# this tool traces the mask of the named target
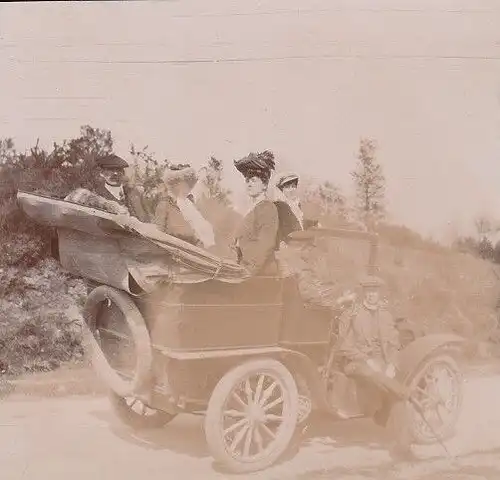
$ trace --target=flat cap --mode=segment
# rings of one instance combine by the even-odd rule
[[[115,169],[119,168],[124,169],[128,167],[129,165],[124,159],[114,154],[110,154],[98,158],[95,163],[100,167],[104,169]]]
[[[385,284],[383,280],[379,277],[372,275],[365,275],[360,278],[359,283],[362,287],[367,287],[365,288],[374,287],[381,287]]]
[[[276,184],[276,185],[280,190],[284,188],[284,187],[288,185],[293,184],[297,185],[299,180],[299,176],[293,173],[289,173],[281,176]]]

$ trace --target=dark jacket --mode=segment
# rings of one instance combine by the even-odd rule
[[[236,233],[235,238],[240,263],[248,270],[251,275],[259,275],[274,274],[277,270],[275,255],[277,247],[277,237],[279,225],[277,206],[271,200],[263,200],[257,204],[244,218]]]
[[[274,202],[277,209],[279,221],[279,228],[277,236],[277,243],[279,247],[281,241],[287,242],[289,235],[293,232],[302,230],[299,220],[293,212],[289,204],[284,201],[279,200]]]
[[[126,207],[131,215],[143,222],[150,222],[151,220],[144,203],[141,193],[134,187],[127,183],[123,185],[124,198],[121,200],[115,198],[105,187],[105,182],[102,181],[91,191],[107,200],[117,201],[116,202]]]

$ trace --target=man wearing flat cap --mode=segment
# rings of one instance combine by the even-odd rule
[[[394,377],[395,371],[394,363],[399,347],[399,335],[392,315],[385,309],[380,297],[380,289],[385,285],[381,278],[371,275],[364,275],[359,282],[363,292],[361,304],[357,310],[355,315],[348,319],[343,319],[351,322],[351,325],[341,324],[341,328],[346,332],[342,348],[345,357],[353,361],[362,361],[375,370],[387,372],[388,376]]]
[[[393,379],[396,375],[396,364],[398,351],[400,346],[399,335],[395,322],[392,316],[386,309],[380,297],[380,290],[384,285],[383,280],[377,276],[367,275],[361,278],[359,283],[362,289],[362,300],[351,312],[346,312],[341,318],[339,327],[340,353],[345,360],[345,371],[348,375],[352,375],[356,378],[357,390],[357,396],[360,406],[366,415],[374,416],[377,421],[377,413],[383,411],[384,399],[384,394],[378,379],[380,375]],[[390,417],[387,426],[393,436],[394,443],[391,450],[392,454],[402,458],[409,458],[413,456],[411,449],[411,441],[404,403],[396,404],[398,414]]]
[[[125,160],[114,154],[110,154],[97,158],[96,165],[99,173],[99,177],[94,188],[90,191],[85,189],[78,189],[68,195],[66,200],[97,208],[101,208],[111,213],[118,214],[127,214],[132,216],[143,222],[149,222],[149,216],[146,209],[140,192],[126,181],[125,170],[129,165]]]

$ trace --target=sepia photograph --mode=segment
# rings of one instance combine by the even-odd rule
[[[254,479],[259,480],[500,480],[500,183],[500,2],[493,0],[196,0],[110,1],[0,2],[0,477],[6,480]]]

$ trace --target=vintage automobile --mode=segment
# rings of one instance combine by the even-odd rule
[[[341,420],[364,415],[353,390],[343,388],[351,381],[339,368],[336,346],[336,319],[329,310],[307,305],[302,301],[294,277],[249,277],[240,266],[159,231],[154,226],[92,208],[19,191],[18,200],[25,213],[36,221],[57,228],[60,262],[65,269],[86,279],[90,287],[84,311],[86,338],[95,371],[109,388],[112,405],[120,418],[133,429],[162,427],[181,413],[203,414],[206,439],[212,455],[230,471],[243,473],[268,468],[283,455],[300,425],[307,421],[312,411],[323,412]],[[462,385],[458,358],[463,339],[455,335],[437,334],[416,338],[400,351],[396,379],[387,379],[387,402],[376,417],[377,423],[385,424],[392,413],[395,398],[406,402],[411,413],[413,442],[421,444],[440,442],[453,435],[462,404]],[[364,238],[369,252],[369,267],[376,267],[377,237],[363,232],[315,230],[295,233],[295,241],[309,241],[320,234]],[[339,312],[352,306],[352,297],[339,302]]]

